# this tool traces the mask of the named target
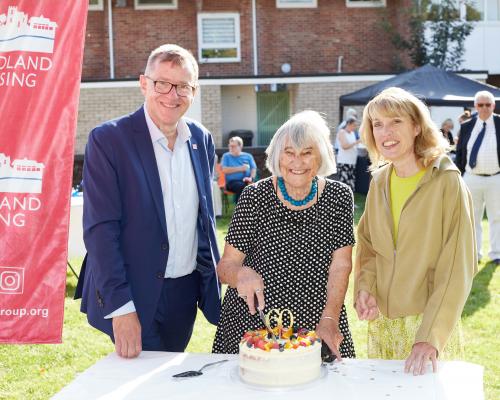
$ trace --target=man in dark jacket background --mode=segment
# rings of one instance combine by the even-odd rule
[[[488,91],[476,92],[474,104],[478,114],[461,125],[460,133],[456,153],[456,164],[462,173],[471,193],[473,199],[476,235],[478,249],[478,258],[481,259],[482,235],[481,223],[486,209],[489,224],[490,246],[489,258],[496,264],[500,264],[500,127],[500,116],[494,114],[495,104],[494,96]]]

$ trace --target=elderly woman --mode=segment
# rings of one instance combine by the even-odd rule
[[[245,188],[238,203],[228,231],[224,253],[217,270],[221,282],[229,285],[222,306],[222,311],[213,346],[213,353],[237,353],[240,340],[246,330],[263,328],[256,311],[255,297],[264,313],[272,309],[291,309],[298,327],[314,329],[338,358],[355,356],[352,340],[343,303],[351,270],[351,255],[354,242],[353,229],[353,195],[346,185],[323,178],[335,171],[335,163],[327,125],[321,116],[313,111],[305,111],[295,115],[277,130],[267,150],[267,167],[273,175]]]
[[[454,358],[461,355],[460,331],[456,327],[471,287],[477,264],[471,196],[458,170],[446,154],[447,143],[431,120],[429,112],[425,105],[413,95],[399,88],[389,88],[380,93],[365,107],[361,131],[372,162],[373,177],[366,201],[365,210],[358,227],[358,242],[355,269],[355,307],[360,319],[370,321],[368,327],[368,356],[372,358],[405,359],[405,372],[424,374],[427,362],[432,361],[433,371],[437,370],[436,357]]]

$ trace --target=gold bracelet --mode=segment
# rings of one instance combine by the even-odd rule
[[[333,321],[336,322],[336,319],[334,317],[328,316],[323,316],[319,319],[321,320],[322,319],[328,319]]]

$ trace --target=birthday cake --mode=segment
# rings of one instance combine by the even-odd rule
[[[320,376],[321,360],[321,341],[314,331],[310,331],[306,329],[300,329],[293,326],[293,317],[290,312],[291,325],[285,329],[282,325],[282,313],[280,313],[279,321],[276,327],[272,328],[273,335],[266,329],[247,331],[240,342],[239,351],[239,376],[244,382],[261,386],[278,387],[285,387],[303,384],[313,381]],[[270,319],[268,314],[266,320]]]

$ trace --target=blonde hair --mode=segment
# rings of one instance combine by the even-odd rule
[[[419,127],[419,133],[415,138],[414,147],[414,151],[418,161],[425,167],[429,165],[440,156],[446,153],[449,146],[438,129],[436,125],[432,120],[427,106],[420,100],[412,94],[405,90],[396,87],[392,87],[384,90],[370,101],[365,108],[363,112],[362,124],[360,128],[362,139],[367,148],[371,162],[370,170],[374,170],[387,161],[381,155],[376,146],[373,131],[373,120],[378,116],[394,117],[399,116],[409,117],[414,125]]]
[[[266,151],[266,166],[273,176],[281,176],[279,164],[280,155],[284,149],[287,139],[292,147],[296,149],[302,149],[311,144],[316,147],[320,155],[319,166],[317,174],[321,176],[327,176],[336,172],[336,166],[332,146],[330,140],[330,131],[324,119],[317,111],[307,110],[298,113],[293,116],[280,127],[274,135]]]

